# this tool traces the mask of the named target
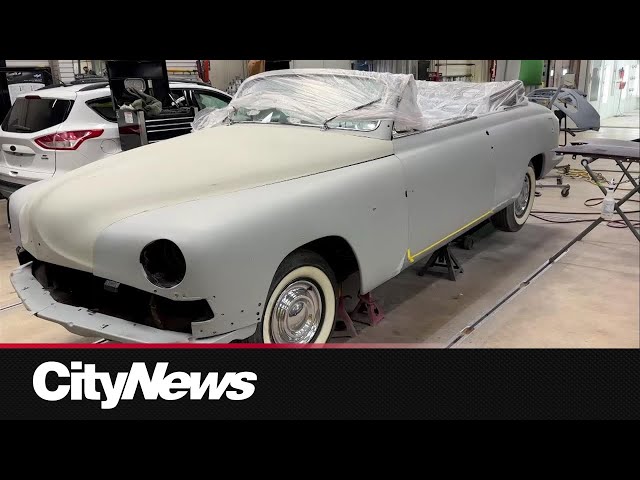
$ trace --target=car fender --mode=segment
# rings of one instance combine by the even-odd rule
[[[235,192],[220,196],[200,199],[135,215],[115,223],[101,232],[94,247],[94,274],[176,300],[204,298],[209,301],[216,317],[216,335],[259,322],[276,268],[288,254],[311,241],[328,236],[339,236],[346,240],[353,249],[360,267],[361,291],[367,292],[399,273],[404,266],[407,243],[408,225],[404,179],[398,157],[391,156],[300,178]],[[183,281],[175,287],[167,289],[155,287],[147,280],[139,260],[140,253],[146,244],[158,238],[170,239],[182,249],[187,265],[187,272]]]

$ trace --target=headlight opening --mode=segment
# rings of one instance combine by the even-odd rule
[[[143,248],[140,255],[140,262],[149,281],[156,286],[163,288],[171,288],[176,286],[183,280],[186,273],[186,262],[184,256],[179,248],[174,242],[165,239],[161,239],[152,242]]]

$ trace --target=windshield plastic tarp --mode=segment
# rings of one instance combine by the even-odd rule
[[[470,117],[476,117],[518,105],[523,105],[527,103],[524,86],[520,80],[512,81],[478,83],[466,82],[439,82],[417,81],[418,95],[417,102],[427,124],[431,127]]]
[[[417,94],[417,87],[412,75],[354,71],[331,69],[295,69],[267,72],[250,77],[242,84],[235,97],[225,109],[218,110],[206,109],[198,113],[193,123],[194,130],[220,125],[228,118],[233,121],[240,109],[251,110],[277,109],[290,117],[289,123],[304,123],[316,125],[322,125],[329,120],[334,124],[344,121],[371,121],[385,119],[394,120],[397,129],[403,130],[424,129],[423,117],[416,102]]]
[[[281,112],[286,117],[283,123],[351,127],[350,122],[363,122],[387,119],[392,120],[396,131],[425,130],[442,124],[492,112],[504,107],[526,102],[523,85],[521,81],[486,83],[450,82],[415,82],[413,75],[326,69],[298,69],[267,72],[250,77],[241,86],[233,100],[223,109],[204,109],[196,114],[192,126],[194,130],[218,126],[230,121],[245,121],[258,112],[274,111]],[[272,122],[272,117],[268,115],[257,121]]]

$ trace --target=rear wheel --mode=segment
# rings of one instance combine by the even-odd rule
[[[270,288],[262,318],[255,333],[244,341],[254,343],[326,343],[329,339],[334,327],[337,300],[335,275],[330,267],[322,257],[314,252],[301,250],[286,257],[277,270]]]
[[[491,217],[491,221],[495,228],[503,231],[514,232],[520,230],[527,220],[531,211],[533,205],[535,194],[535,172],[531,163],[530,163],[525,174],[519,195],[513,202],[502,210]]]

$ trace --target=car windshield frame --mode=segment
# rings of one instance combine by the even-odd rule
[[[197,113],[192,126],[194,131],[224,125],[240,123],[284,125],[346,130],[358,134],[372,132],[387,122],[398,132],[424,130],[424,119],[417,102],[417,86],[413,75],[336,69],[291,69],[264,72],[249,77],[241,85],[227,108],[219,110],[205,109]]]
[[[262,120],[241,120],[234,116],[241,112],[237,111],[229,115],[230,124],[260,124],[298,126],[307,127],[313,127],[323,129],[330,129],[347,130],[368,132],[376,130],[380,125],[382,121],[378,119],[376,120],[354,120],[348,119],[340,120],[336,119],[328,122],[320,123],[314,123],[295,118],[299,121],[288,122],[290,121],[264,121],[264,117]],[[267,117],[277,112],[269,112],[264,116]],[[250,116],[257,116],[262,110],[258,111],[254,109],[258,112]],[[246,111],[249,107],[241,107],[239,108]],[[278,110],[274,108],[262,109],[265,110]],[[286,116],[286,112],[278,112]]]
[[[384,116],[376,115],[349,115],[386,98],[387,85],[373,77],[360,77],[347,74],[339,75],[287,73],[278,72],[278,75],[248,79],[237,93],[231,104],[233,109],[229,114],[229,123],[249,123],[280,124],[321,128],[360,131],[374,131],[379,127]],[[367,84],[374,86],[371,91],[362,93],[358,87]],[[327,110],[323,114],[309,108],[315,102],[320,110]],[[322,104],[323,95],[330,100],[328,108]],[[345,86],[348,102],[339,98],[344,95]]]

